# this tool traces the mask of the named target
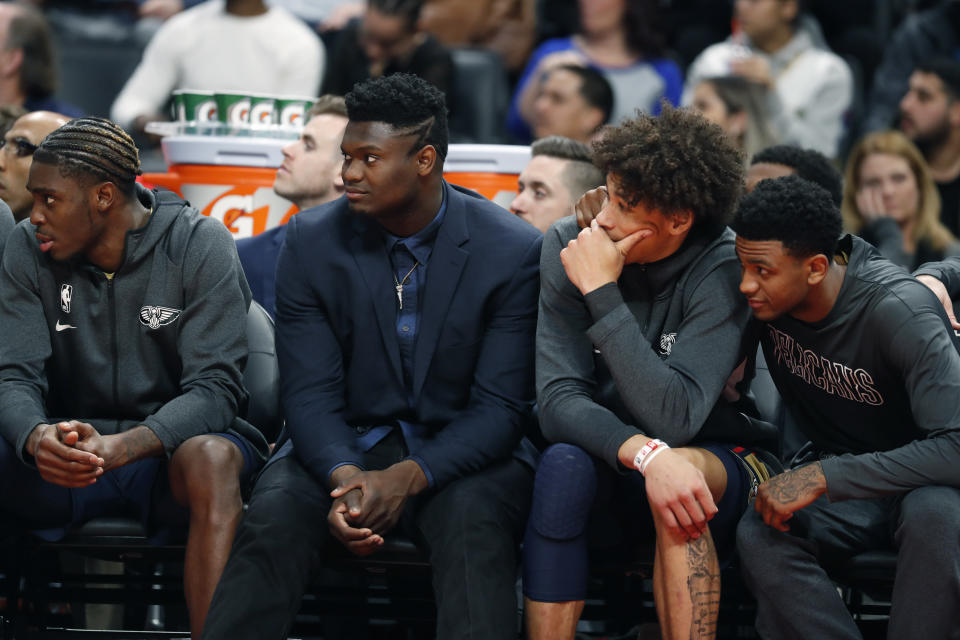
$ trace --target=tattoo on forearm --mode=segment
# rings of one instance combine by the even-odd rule
[[[721,590],[720,575],[714,545],[710,535],[704,535],[687,544],[687,560],[689,572],[687,582],[692,608],[690,635],[691,640],[698,640],[702,638],[711,638],[715,637]]]
[[[789,503],[797,500],[811,490],[819,486],[823,477],[822,467],[819,462],[813,463],[785,473],[771,479],[770,492],[770,497],[780,503]]]

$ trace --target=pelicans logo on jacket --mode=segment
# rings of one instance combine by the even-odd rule
[[[167,325],[173,322],[179,317],[181,310],[158,306],[144,305],[140,311],[140,320],[143,325],[147,326],[151,329],[157,329],[161,326]]]

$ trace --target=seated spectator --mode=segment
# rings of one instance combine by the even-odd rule
[[[949,255],[960,255],[960,243],[940,221],[940,197],[921,153],[902,133],[895,131],[870,133],[853,148],[847,163],[843,202],[841,211],[846,229],[871,243],[890,261],[912,271],[925,262],[938,261]]]
[[[737,253],[744,269],[740,289],[750,304],[767,364],[782,400],[813,444],[810,462],[769,479],[759,487],[756,501],[738,526],[737,545],[743,574],[758,603],[756,630],[762,638],[862,638],[827,570],[836,563],[864,551],[896,548],[898,559],[887,638],[950,638],[960,627],[960,608],[944,605],[944,595],[956,602],[960,548],[960,344],[937,297],[907,272],[884,259],[859,237],[841,235],[841,215],[827,192],[797,176],[765,181],[743,199],[734,221]]]
[[[699,55],[688,70],[682,103],[688,105],[692,102],[694,89],[702,79],[713,76],[738,75],[765,88],[768,112],[775,134],[780,141],[814,149],[833,159],[837,156],[844,131],[844,116],[852,101],[853,81],[849,68],[841,58],[816,46],[808,32],[797,27],[800,17],[798,0],[737,0],[735,7],[736,18],[742,30],[724,42],[711,45]]]
[[[584,193],[605,184],[603,173],[593,164],[589,147],[574,140],[556,135],[536,140],[531,147],[532,157],[519,176],[517,194],[510,205],[511,212],[532,225],[543,233],[558,219],[573,214],[575,204]]]
[[[55,98],[58,80],[56,55],[51,31],[43,16],[37,9],[23,3],[1,2],[0,7],[0,105],[11,105],[23,107],[27,111],[54,111],[64,113],[72,117],[82,115],[79,109]]]
[[[719,125],[744,155],[744,159],[747,163],[757,152],[774,144],[776,139],[767,116],[765,98],[762,88],[738,76],[724,76],[702,80],[694,89],[691,106],[709,120]]]
[[[420,21],[420,26],[447,47],[480,47],[499,53],[506,69],[512,74],[518,74],[526,63],[535,42],[536,13],[534,0],[426,0]]]
[[[325,546],[341,544],[356,556],[376,553],[396,529],[404,531],[428,552],[437,606],[436,638],[508,638],[516,635],[516,571],[519,542],[529,506],[533,475],[523,437],[533,402],[533,354],[541,233],[475,193],[446,184],[441,175],[448,145],[444,94],[424,80],[406,73],[361,82],[345,97],[349,118],[342,143],[346,197],[291,217],[277,272],[277,345],[287,432],[256,484],[202,636],[211,639],[285,638],[313,573],[321,567]]]
[[[140,132],[150,120],[167,120],[162,111],[174,89],[237,90],[246,93],[316,96],[324,66],[324,50],[318,36],[299,20],[280,8],[267,6],[263,0],[211,0],[178,14],[163,24],[146,48],[140,63],[116,99],[111,109],[112,118],[126,129]]]
[[[283,148],[284,160],[275,177],[274,192],[291,201],[301,211],[315,207],[338,198],[344,193],[344,186],[340,171],[342,164],[340,142],[348,119],[343,97],[324,94],[306,113],[307,122],[300,135],[299,140]],[[273,316],[275,304],[275,277],[277,261],[286,233],[286,224],[268,230],[254,237],[237,240],[237,251],[254,299]]]
[[[872,87],[865,103],[865,114],[861,120],[860,130],[863,134],[892,127],[897,124],[899,103],[908,90],[910,77],[920,64],[937,57],[956,57],[960,50],[960,3],[955,0],[940,0],[936,5],[924,10],[909,13],[897,27],[888,41],[884,43],[882,59],[873,76]]]
[[[760,181],[790,175],[797,175],[818,185],[829,192],[832,201],[838,208],[841,204],[843,196],[842,177],[832,164],[821,152],[789,145],[777,145],[760,151],[752,159],[746,177],[746,192],[752,192]]]
[[[572,64],[593,67],[602,73],[612,88],[614,99],[610,122],[618,123],[633,115],[638,108],[645,113],[659,114],[663,98],[673,104],[678,104],[682,83],[682,74],[674,62],[664,56],[662,32],[658,28],[659,18],[656,3],[652,0],[612,0],[600,3],[590,0],[578,0],[581,29],[574,36],[547,40],[535,50],[518,82],[508,118],[508,130],[518,141],[529,142],[535,119],[535,103],[544,77],[557,66]]]
[[[258,430],[237,416],[247,400],[241,377],[246,354],[246,315],[250,297],[230,234],[220,222],[203,216],[170,191],[148,191],[134,182],[139,169],[138,152],[131,139],[111,121],[85,117],[65,124],[47,137],[35,152],[27,187],[35,196],[30,225],[19,225],[8,239],[0,272],[0,327],[18,340],[0,340],[0,484],[5,488],[0,509],[5,517],[54,539],[94,517],[130,514],[131,505],[154,540],[162,541],[188,528],[184,586],[194,637],[199,635],[209,601],[229,551],[242,507],[241,488],[262,463],[268,445]]]
[[[356,83],[366,79],[380,77],[400,72],[416,75],[426,80],[442,91],[450,99],[453,83],[454,68],[450,52],[433,37],[420,28],[419,19],[424,0],[368,0],[362,19],[350,23],[340,36],[323,87],[324,93],[343,95],[350,91]]]
[[[607,130],[594,147],[595,161],[605,173],[607,198],[588,227],[580,231],[573,216],[558,221],[545,235],[541,261],[540,312],[537,333],[537,393],[542,433],[553,445],[542,454],[536,476],[532,509],[524,542],[523,584],[529,639],[572,640],[587,591],[589,531],[598,522],[624,533],[622,542],[631,553],[638,544],[656,542],[654,592],[663,638],[714,638],[720,590],[719,555],[726,557],[732,549],[734,529],[748,503],[751,489],[767,472],[746,446],[753,426],[741,411],[739,390],[725,384],[746,356],[740,347],[750,314],[737,290],[740,270],[735,258],[732,233],[724,226],[742,191],[742,158],[719,128],[687,110],[668,109],[658,117],[644,115]]]
[[[940,194],[940,219],[954,235],[960,234],[960,62],[947,58],[937,58],[919,63],[909,77],[909,88],[900,103],[900,129],[922,152]]]
[[[0,197],[10,208],[17,223],[28,217],[33,204],[34,197],[27,189],[27,182],[35,150],[49,133],[65,124],[70,119],[62,114],[43,111],[27,113],[16,120],[0,141]]]
[[[610,117],[613,99],[612,90],[602,74],[590,68],[570,64],[556,67],[546,74],[538,89],[538,93],[534,103],[532,128],[535,139],[551,136],[562,136],[584,143],[589,143]]]

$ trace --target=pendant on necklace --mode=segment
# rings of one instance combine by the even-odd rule
[[[402,310],[403,306],[403,284],[398,283],[395,286],[396,291],[399,304],[399,309]]]

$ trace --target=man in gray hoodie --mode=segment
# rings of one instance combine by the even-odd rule
[[[9,235],[0,272],[0,334],[16,338],[0,341],[0,514],[53,540],[93,517],[137,512],[152,538],[165,539],[189,524],[185,571],[185,591],[194,631],[201,629],[207,606],[228,554],[242,507],[241,484],[261,463],[268,449],[260,432],[238,417],[247,402],[241,375],[246,356],[245,318],[250,296],[231,237],[221,223],[204,217],[171,192],[148,191],[134,182],[139,169],[138,152],[131,139],[113,123],[97,118],[76,119],[51,133],[36,150],[26,185],[34,199],[29,225],[20,225]]]
[[[742,189],[742,159],[719,128],[696,114],[667,108],[658,118],[643,116],[606,131],[594,147],[595,162],[606,173],[606,201],[588,227],[580,231],[573,216],[559,220],[546,233],[542,250],[536,372],[540,422],[544,437],[555,443],[541,456],[524,544],[524,584],[528,638],[573,639],[586,591],[589,523],[616,522],[632,545],[656,542],[653,588],[664,638],[707,638],[715,635],[720,587],[718,556],[732,549],[733,532],[763,467],[743,448],[752,431],[737,385],[728,381],[745,357],[740,345],[750,314],[737,290],[739,275],[731,232],[725,227]]]

